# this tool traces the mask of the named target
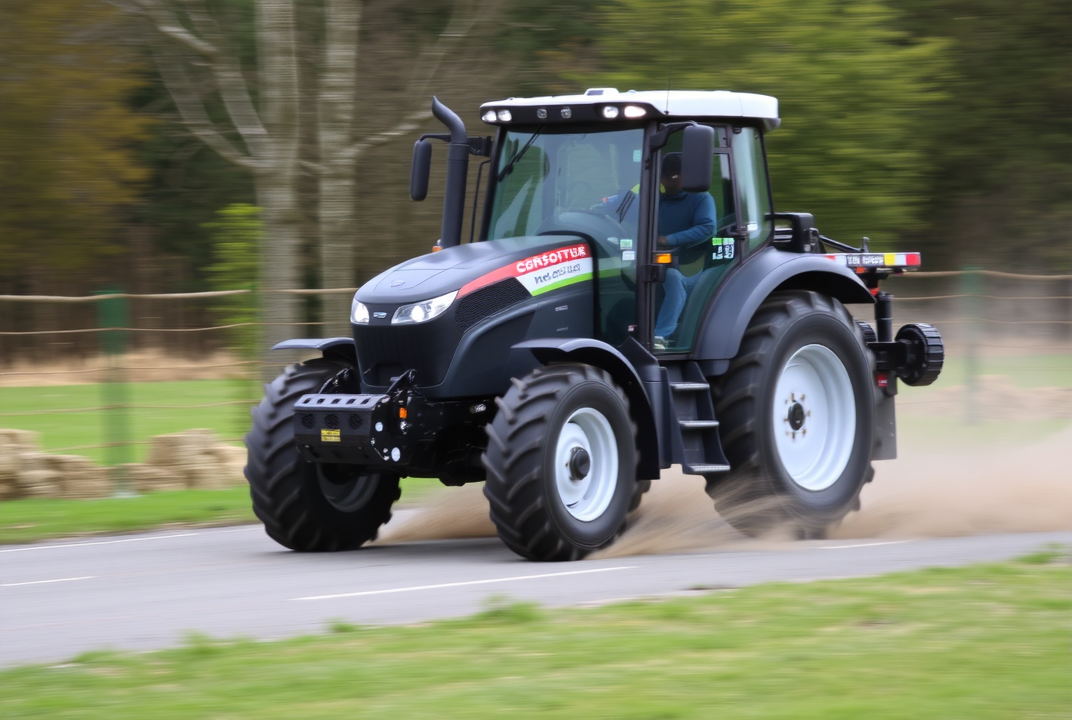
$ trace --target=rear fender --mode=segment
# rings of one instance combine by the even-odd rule
[[[695,357],[699,360],[730,360],[737,355],[744,334],[753,316],[762,303],[774,292],[782,290],[812,290],[837,299],[844,304],[857,303],[874,304],[874,297],[853,271],[822,256],[791,253],[769,247],[760,251],[729,276],[707,309],[697,339]]]
[[[540,364],[572,362],[595,366],[607,371],[623,390],[629,400],[630,413],[637,428],[637,446],[638,452],[637,479],[658,479],[660,472],[657,427],[650,403],[636,368],[619,350],[602,341],[585,338],[540,338],[526,341],[513,345],[512,349],[529,350]]]
[[[332,338],[320,339],[310,338],[285,340],[273,346],[271,350],[287,350],[306,349],[320,351],[323,357],[350,363],[353,367],[357,367],[356,347],[353,338],[343,337],[336,337]]]

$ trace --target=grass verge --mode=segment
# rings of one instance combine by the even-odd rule
[[[252,511],[248,486],[221,490],[188,490],[151,493],[135,497],[86,500],[52,499],[26,499],[0,502],[0,544],[26,543],[61,537],[139,531],[179,525],[229,525],[258,522]],[[405,478],[402,482],[402,503],[422,501],[443,488],[437,479]]]
[[[732,717],[809,718],[972,718],[977,719],[1066,717],[1072,700],[1068,671],[1072,570],[1067,551],[1037,554],[1027,561],[954,569],[930,569],[875,578],[796,584],[770,584],[693,597],[551,612],[532,605],[501,602],[475,617],[408,627],[365,628],[334,621],[326,635],[270,643],[191,636],[184,647],[142,655],[93,651],[61,665],[18,668],[0,673],[0,716],[67,718],[340,718],[689,718]]]
[[[184,490],[153,493],[127,498],[109,498],[88,500],[54,499],[25,499],[0,502],[0,544],[24,543],[65,536],[136,531],[176,525],[226,525],[252,522],[256,520],[251,508],[248,486],[219,490]]]

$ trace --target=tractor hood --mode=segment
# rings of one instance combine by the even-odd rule
[[[426,300],[457,290],[463,295],[495,282],[513,277],[521,281],[532,294],[539,294],[541,287],[548,287],[569,276],[592,274],[591,248],[579,236],[551,235],[513,238],[459,245],[405,261],[370,280],[357,291],[356,300],[370,306],[394,306]]]

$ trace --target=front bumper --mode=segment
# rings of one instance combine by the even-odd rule
[[[301,397],[294,406],[294,428],[295,442],[303,458],[311,462],[348,463],[372,466],[399,466],[408,464],[412,458],[415,445],[408,432],[407,413],[404,400],[391,395],[341,394],[309,394]]]

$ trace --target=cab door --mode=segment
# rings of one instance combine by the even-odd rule
[[[671,169],[675,166],[674,155],[680,155],[682,140],[680,132],[672,136],[657,157],[659,189],[655,204],[654,235],[659,238],[655,253],[669,253],[670,259],[665,278],[653,292],[652,348],[658,354],[686,354],[693,346],[702,310],[725,276],[736,263],[740,254],[736,237],[738,202],[728,128],[717,125],[710,187],[708,193],[689,193],[673,186],[674,180]]]

